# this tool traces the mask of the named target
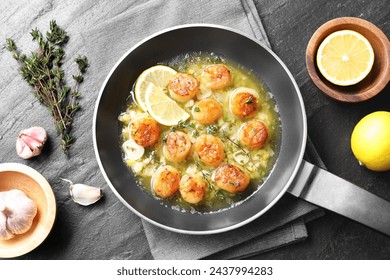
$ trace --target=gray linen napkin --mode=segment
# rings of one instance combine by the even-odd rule
[[[252,0],[235,0],[222,2],[201,0],[193,1],[182,1],[178,0],[170,1],[156,0],[154,1],[141,1],[128,10],[104,22],[81,34],[88,52],[89,57],[95,68],[99,69],[99,77],[94,77],[98,81],[102,81],[115,63],[126,51],[139,41],[157,31],[176,25],[191,23],[212,23],[228,26],[242,31],[268,46],[270,46],[255,6]],[[311,204],[298,200],[286,195],[266,215],[243,227],[229,232],[208,236],[197,236],[180,234],[167,231],[142,221],[152,254],[155,259],[198,259],[207,257],[224,259],[233,258],[241,258],[305,239],[308,233],[303,222],[321,216],[323,212]]]

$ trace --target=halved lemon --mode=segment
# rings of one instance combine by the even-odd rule
[[[134,92],[135,97],[136,101],[143,111],[147,111],[147,109],[145,101],[145,97],[146,91],[149,85],[152,84],[156,87],[160,88],[161,90],[167,87],[169,81],[177,72],[173,69],[167,66],[162,65],[158,65],[149,68],[142,72],[138,78],[135,85]]]
[[[347,86],[355,84],[363,80],[368,75],[372,68],[374,61],[374,52],[372,47],[368,40],[359,33],[351,30],[340,30],[331,34],[321,43],[317,52],[317,65],[322,75],[329,81],[334,84],[342,86]]]
[[[170,126],[177,125],[181,121],[185,121],[191,116],[173,100],[167,96],[162,88],[154,85],[155,84],[150,84],[146,90],[145,98],[145,102],[147,110],[152,117],[159,123],[163,125]]]

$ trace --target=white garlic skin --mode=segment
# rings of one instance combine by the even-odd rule
[[[0,240],[8,240],[14,237],[14,234],[8,230],[6,224],[7,220],[7,216],[2,212],[4,211],[0,210]]]
[[[73,201],[81,205],[86,206],[90,205],[98,201],[103,196],[101,188],[97,187],[90,186],[83,184],[74,184],[69,180],[65,179],[61,179],[70,183],[70,189],[69,187],[70,195]]]
[[[47,134],[44,128],[40,127],[30,127],[30,128],[22,130],[19,134],[17,138],[16,145],[16,149],[18,156],[24,159],[28,159],[35,156],[39,155],[41,152],[47,139]]]
[[[0,192],[0,239],[7,240],[13,238],[15,234],[22,234],[26,232],[31,228],[34,218],[37,213],[37,208],[32,200],[27,197],[23,191],[16,189],[4,192]]]

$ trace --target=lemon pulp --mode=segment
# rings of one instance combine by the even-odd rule
[[[374,52],[371,45],[367,39],[359,33],[351,30],[341,30],[333,33],[324,39],[317,52],[317,65],[322,75],[329,81],[334,84],[342,86],[347,86],[355,84],[363,80],[368,75],[372,68],[374,61]]]
[[[158,65],[149,68],[142,72],[138,78],[135,85],[134,92],[135,97],[136,101],[140,107],[143,111],[147,111],[147,108],[145,100],[146,91],[150,84],[151,84],[158,88],[162,89],[166,88],[170,80],[177,72],[170,67],[162,65]]]
[[[170,126],[178,125],[179,121],[185,121],[191,116],[173,100],[167,96],[162,88],[150,84],[147,89],[145,96],[146,106],[147,110],[152,117],[159,123],[163,125]]]

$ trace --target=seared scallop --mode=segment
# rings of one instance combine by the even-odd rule
[[[233,80],[232,74],[229,68],[226,66],[222,64],[211,64],[213,65],[209,65],[204,68],[201,74],[201,83],[206,87],[212,90],[219,90],[225,88],[231,84]]]
[[[258,119],[254,119],[245,123],[240,127],[239,132],[239,139],[241,143],[250,148],[257,149],[262,148],[265,144],[268,138],[268,130],[266,126],[263,122]]]
[[[225,157],[224,150],[224,145],[220,139],[210,134],[205,134],[197,138],[194,145],[195,152],[199,157],[202,162],[207,166],[216,167],[223,161]]]
[[[259,100],[258,102],[259,96],[256,90],[249,88],[244,87],[240,87],[233,91],[230,96],[229,103],[229,108],[232,113],[237,116],[241,118],[245,118],[254,116],[258,112]]]
[[[157,122],[147,114],[142,114],[135,118],[130,124],[130,128],[131,138],[139,145],[143,147],[149,147],[154,145],[158,141],[160,134],[160,130]]]
[[[205,195],[206,184],[202,177],[199,175],[195,175],[191,176],[187,175],[184,175],[181,180],[180,183],[180,193],[183,199],[187,202],[192,204],[196,204],[202,201]]]
[[[250,178],[248,174],[244,171],[243,171],[235,165],[231,164],[223,164],[218,167],[215,172],[214,176],[214,180],[216,184],[219,188],[232,193],[242,192],[247,188],[250,182]]]
[[[156,195],[160,197],[165,198],[172,196],[179,190],[180,184],[180,175],[179,171],[175,168],[169,165],[165,165],[160,167],[153,176],[151,180],[151,184],[154,191]]]
[[[206,124],[206,125],[215,123],[222,115],[222,108],[220,104],[216,101],[213,99],[203,99],[194,105],[192,110],[192,114],[195,120],[200,123],[202,124]]]
[[[191,149],[191,142],[189,137],[186,133],[179,131],[173,131],[175,132],[170,132],[167,136],[166,142],[163,148],[163,151],[164,155],[167,159],[168,160],[172,162],[180,162],[184,160],[187,156]]]
[[[170,81],[168,86],[169,92],[172,98],[177,101],[181,102],[185,102],[193,98],[196,94],[199,88],[199,82],[191,75],[184,73],[177,73]]]

